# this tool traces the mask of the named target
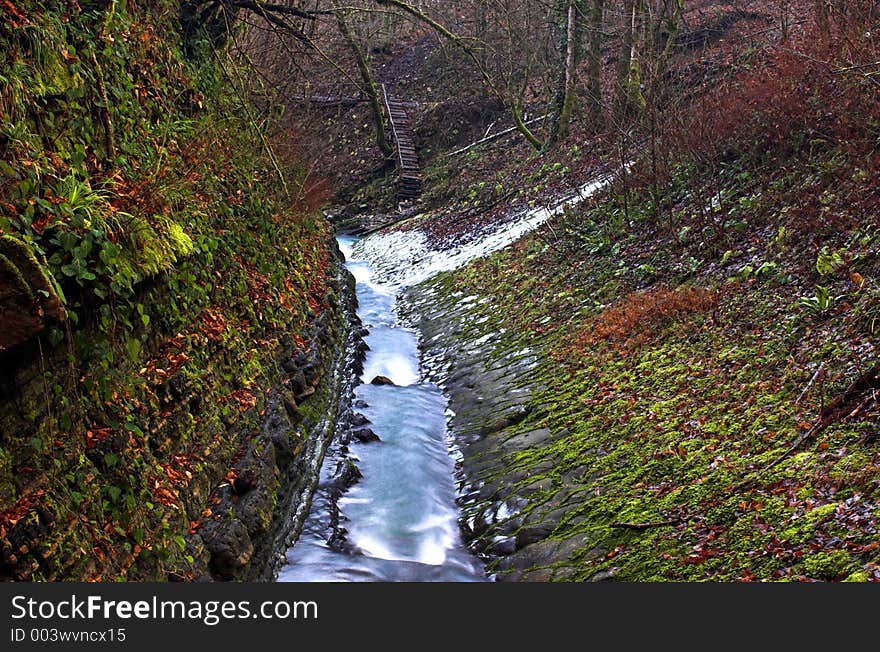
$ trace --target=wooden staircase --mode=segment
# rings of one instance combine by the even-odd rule
[[[406,104],[389,96],[386,86],[383,83],[382,87],[385,105],[390,120],[394,143],[397,151],[398,181],[398,201],[407,201],[415,199],[420,196],[422,189],[422,178],[412,130],[412,124],[406,109]]]

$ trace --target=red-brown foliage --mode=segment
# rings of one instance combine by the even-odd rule
[[[809,25],[799,37],[773,46],[758,55],[758,61],[700,97],[673,119],[680,121],[679,129],[670,129],[672,149],[701,161],[718,160],[732,153],[748,153],[767,158],[799,154],[806,149],[841,147],[863,151],[879,128],[880,104],[877,99],[878,83],[873,73],[880,69],[880,36],[871,35],[871,22],[862,23],[858,12],[854,11],[836,23],[829,35]]]
[[[676,321],[683,321],[693,314],[709,312],[717,304],[717,296],[715,292],[702,288],[680,288],[673,290],[662,288],[647,291],[631,293],[587,322],[583,330],[574,343],[570,352],[576,356],[579,351],[590,348],[603,341],[610,343],[618,353],[626,353],[639,347],[659,335],[662,330]]]

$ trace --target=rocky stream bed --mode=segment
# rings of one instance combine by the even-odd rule
[[[559,200],[554,206],[525,212],[471,236],[454,248],[434,249],[420,231],[389,228],[360,237],[342,236],[339,240],[355,282],[363,339],[356,352],[366,353],[346,391],[353,410],[338,425],[300,540],[288,550],[279,581],[457,581],[549,579],[549,574],[529,570],[563,560],[589,542],[547,540],[556,525],[565,515],[565,503],[577,493],[565,488],[525,517],[519,513],[530,497],[546,489],[543,480],[522,484],[535,470],[519,471],[508,462],[516,453],[565,435],[540,428],[510,434],[530,413],[539,353],[496,330],[485,313],[501,309],[489,297],[463,296],[448,287],[447,273],[510,244],[571,204],[597,191],[605,182],[598,179]]]

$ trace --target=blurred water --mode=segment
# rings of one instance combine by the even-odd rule
[[[353,443],[350,448],[364,477],[341,497],[339,504],[354,552],[336,552],[325,543],[332,534],[329,486],[340,459],[331,449],[321,471],[321,481],[299,542],[286,553],[288,562],[279,573],[279,581],[485,581],[484,567],[463,546],[458,527],[459,512],[455,503],[454,468],[447,438],[446,418],[447,402],[436,386],[420,382],[421,375],[416,333],[398,325],[395,300],[402,289],[505,247],[563,211],[566,205],[576,205],[608,184],[609,177],[592,180],[547,206],[531,209],[484,234],[477,234],[467,243],[453,250],[433,249],[419,230],[380,232],[361,240],[349,237],[337,238],[356,283],[360,317],[370,333],[365,339],[369,347],[356,397],[368,406],[360,409],[382,441],[365,444]],[[368,384],[378,374],[393,380],[394,386]]]
[[[365,261],[349,260],[346,265],[356,279],[360,318],[370,334],[365,338],[370,348],[364,364],[363,383],[356,390],[356,398],[368,406],[359,409],[382,442],[353,443],[349,449],[364,477],[340,498],[339,505],[354,553],[332,550],[326,543],[332,532],[330,522],[329,485],[339,459],[330,453],[322,469],[321,482],[299,542],[287,553],[288,564],[279,573],[279,581],[485,581],[485,574],[480,562],[463,547],[458,525],[459,512],[455,503],[454,468],[448,445],[445,413],[447,401],[436,386],[421,382],[416,333],[397,324],[395,298],[400,286],[375,283],[371,266]],[[340,247],[348,259],[352,255],[352,238],[339,238]],[[394,386],[368,384],[378,374],[393,380]]]

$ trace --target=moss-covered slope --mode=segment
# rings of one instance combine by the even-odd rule
[[[613,577],[624,580],[854,580],[880,577],[880,535],[877,530],[878,486],[876,335],[878,252],[877,215],[856,226],[819,228],[803,222],[803,198],[819,189],[831,201],[845,189],[853,207],[872,196],[873,186],[854,160],[832,153],[765,176],[750,175],[751,159],[740,158],[723,177],[712,179],[696,168],[684,169],[666,192],[684,198],[683,188],[716,182],[726,190],[728,227],[720,240],[692,235],[692,200],[683,199],[673,214],[677,228],[657,221],[649,194],[624,199],[610,192],[583,209],[571,211],[515,247],[434,281],[422,313],[435,322],[451,315],[461,326],[449,345],[447,382],[464,457],[465,519],[477,547],[495,560],[492,568],[506,579],[575,580]]]
[[[246,453],[248,438],[259,428],[270,390],[281,378],[280,361],[287,363],[289,406],[321,376],[303,378],[301,365],[290,362],[320,348],[302,337],[327,307],[328,287],[335,273],[328,261],[328,230],[321,218],[297,205],[295,198],[306,172],[295,163],[272,156],[254,130],[240,75],[217,41],[190,34],[184,49],[178,1],[112,3],[17,0],[0,8],[0,254],[0,357],[0,574],[20,579],[90,579],[190,577],[204,573],[205,556],[193,535],[211,512],[210,495],[222,483],[235,483],[234,464]]]

